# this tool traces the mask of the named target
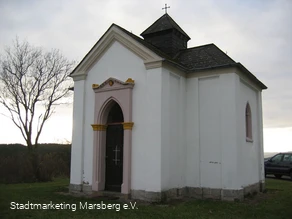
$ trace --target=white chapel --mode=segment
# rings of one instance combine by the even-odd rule
[[[242,200],[246,194],[261,191],[264,187],[262,99],[262,90],[268,88],[240,63],[235,61],[213,44],[204,45],[188,48],[187,44],[190,38],[182,28],[166,13],[147,28],[139,37],[113,23],[74,70],[71,75],[74,81],[73,130],[72,145],[70,191],[99,194],[110,192],[127,198],[150,201],[161,201],[179,197],[208,198],[226,200]]]

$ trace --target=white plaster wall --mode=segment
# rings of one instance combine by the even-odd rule
[[[85,81],[76,81],[74,84],[74,88],[75,92],[74,92],[73,115],[73,131],[72,138],[71,157],[71,161],[75,161],[71,163],[70,183],[79,185],[82,184],[83,166],[83,133],[84,111],[84,87]]]
[[[176,74],[172,73],[166,69],[163,69],[162,76],[162,133],[161,166],[162,190],[165,190],[173,188],[180,188],[185,186],[185,129],[184,121],[185,113],[185,79],[180,76]]]
[[[259,123],[259,115],[261,115],[259,104],[260,101],[258,97],[258,91],[245,83],[241,80],[239,80],[239,86],[238,105],[238,109],[237,113],[238,117],[238,165],[239,179],[241,186],[245,186],[259,182],[261,179],[260,166],[261,152],[260,154],[261,147],[260,132],[261,126]],[[249,103],[251,108],[252,118],[252,130],[253,142],[246,142],[245,123],[245,110],[247,101]]]
[[[161,87],[162,79],[162,69],[160,68],[147,70],[146,91],[145,90],[146,98],[140,106],[140,111],[133,109],[137,114],[133,114],[135,121],[142,118],[142,122],[140,122],[139,127],[135,127],[139,132],[138,136],[134,131],[133,134],[132,171],[132,189],[157,192],[161,191],[161,144],[162,140],[161,133],[162,129],[161,120],[161,111],[162,91]]]
[[[200,180],[200,161],[199,132],[199,93],[198,78],[188,78],[186,82],[186,113],[185,117],[186,125],[186,152],[185,159],[186,165],[185,163],[186,171],[186,186],[191,187],[201,187]]]
[[[219,76],[215,76],[213,77],[199,78],[199,132],[200,136],[199,140],[200,144],[200,182],[202,187],[215,188],[221,188],[221,164],[222,160],[221,133],[221,107],[220,98],[221,100],[220,89]]]
[[[240,189],[240,185],[238,181],[238,175],[241,174],[237,172],[237,159],[238,161],[237,146],[238,135],[237,124],[237,99],[239,91],[238,90],[238,82],[239,78],[237,74],[233,73],[226,74],[220,74],[220,94],[221,116],[221,129],[220,127],[221,135],[221,150],[222,164],[221,162],[222,188],[225,189]]]
[[[186,186],[193,187],[225,188],[230,189],[239,189],[237,177],[237,129],[236,112],[237,84],[238,76],[234,73],[222,74],[218,75],[207,72],[211,76],[187,78],[186,103]]]
[[[135,85],[133,91],[133,118],[134,126],[132,132],[132,178],[131,185],[132,189],[152,191],[159,191],[161,187],[160,178],[160,155],[161,150],[160,146],[161,138],[161,123],[159,119],[161,110],[161,69],[146,70],[142,59],[137,56],[118,42],[114,42],[106,52],[89,71],[85,83],[86,92],[85,105],[85,116],[83,128],[84,132],[84,166],[84,170],[83,181],[88,182],[91,186],[92,182],[93,142],[93,132],[91,124],[95,123],[94,118],[94,93],[91,87],[93,83],[100,84],[110,77],[113,77],[123,81],[131,78],[135,80]]]
[[[260,178],[262,183],[266,182],[265,181],[265,177],[264,162],[264,153],[263,136],[263,122],[262,105],[262,91],[258,91],[257,93],[258,109],[257,116],[258,114],[258,124],[259,140],[258,138],[259,145],[258,149],[259,153],[259,178]]]

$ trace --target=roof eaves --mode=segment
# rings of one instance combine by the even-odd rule
[[[245,73],[247,77],[256,83],[259,87],[263,89],[267,89],[267,86],[264,84],[257,78],[247,69],[240,63],[235,63],[237,62],[229,64],[215,66],[204,68],[196,68],[188,70],[187,73],[191,73],[200,71],[204,71],[212,69],[227,68],[231,67],[235,67],[239,69]]]
[[[239,63],[235,63],[234,65],[244,72],[245,73],[246,73],[248,77],[261,87],[263,89],[267,89],[267,86],[264,84],[246,68],[240,63],[238,62]]]

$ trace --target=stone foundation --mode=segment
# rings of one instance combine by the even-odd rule
[[[71,193],[82,192],[82,184],[70,184],[69,187],[69,192]]]
[[[244,189],[234,190],[222,189],[221,192],[221,200],[229,201],[233,201],[242,200],[244,199]]]
[[[83,184],[84,185],[80,184],[70,184],[69,187],[69,192],[72,193],[81,193],[83,192],[85,194],[92,194],[92,187],[91,185]]]
[[[145,201],[150,202],[157,202],[166,201],[179,198],[186,198],[205,199],[209,199],[229,201],[238,201],[243,200],[245,196],[250,194],[252,195],[263,191],[264,186],[264,182],[260,182],[245,187],[237,190],[227,189],[202,188],[195,187],[191,187],[177,188],[171,189],[161,192],[150,192],[143,190],[131,190],[131,198],[133,199]]]
[[[166,201],[179,198],[184,197],[185,197],[185,192],[186,194],[185,188],[175,188],[167,190],[163,192],[162,193],[162,201]]]
[[[86,194],[92,194],[92,186],[91,185],[83,184],[82,191]]]
[[[151,192],[143,190],[131,190],[131,198],[133,199],[145,201],[150,202],[160,202],[164,199],[161,198],[163,197],[162,192]]]
[[[265,182],[263,181],[261,182],[260,183],[260,192],[264,192],[266,190],[265,186]]]
[[[131,199],[131,195],[129,194],[123,194],[118,192],[106,191],[93,191],[91,197],[101,197],[99,196],[105,197],[103,196],[107,197],[111,197],[118,198],[124,200],[129,200]]]
[[[259,192],[263,192],[265,189],[265,182],[260,182],[258,183],[252,184],[244,188],[244,193],[245,197],[247,195],[253,195]]]
[[[100,196],[109,195],[116,196],[121,198],[139,200],[149,202],[158,202],[167,201],[180,198],[208,199],[231,201],[243,200],[245,196],[249,195],[253,195],[259,192],[263,192],[265,189],[265,182],[257,182],[259,183],[252,184],[238,190],[226,189],[203,188],[193,187],[175,188],[160,192],[154,192],[142,190],[131,190],[131,194],[112,193],[105,191],[97,191],[99,192],[92,191],[92,186],[86,184],[80,185],[70,184],[69,189],[70,193],[79,192],[83,193],[87,195],[95,194],[96,196]]]

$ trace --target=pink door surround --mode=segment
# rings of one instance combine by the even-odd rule
[[[91,85],[95,93],[94,116],[94,124],[91,125],[94,131],[93,150],[93,170],[92,191],[103,191],[105,188],[105,156],[107,117],[112,106],[116,103],[121,107],[124,119],[123,126],[124,131],[123,166],[123,179],[121,187],[121,194],[130,194],[131,188],[131,160],[132,138],[132,129],[134,124],[132,121],[132,92],[134,85],[134,81],[130,78],[124,82],[114,78],[109,78],[100,85],[95,84]]]

